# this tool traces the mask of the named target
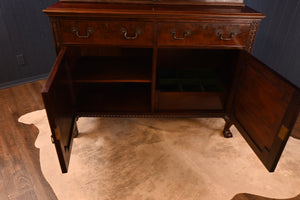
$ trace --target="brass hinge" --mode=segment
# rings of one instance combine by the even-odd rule
[[[285,125],[282,125],[278,134],[278,136],[282,141],[286,140],[287,136],[288,136],[289,130]]]

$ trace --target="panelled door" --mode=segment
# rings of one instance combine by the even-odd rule
[[[62,48],[58,56],[50,74],[46,83],[42,91],[42,95],[46,109],[49,123],[51,128],[52,134],[52,140],[55,145],[61,168],[63,173],[67,172],[70,157],[71,153],[72,141],[75,134],[77,134],[77,130],[75,120],[75,113],[73,108],[74,103],[74,99],[72,96],[72,92],[71,79],[69,71],[67,55],[67,48]]]
[[[300,103],[299,94],[299,88],[293,85],[247,52],[242,51],[240,54],[237,76],[237,80],[233,90],[232,115],[234,123],[248,143],[266,167],[270,172],[274,171],[290,134],[299,112]]]

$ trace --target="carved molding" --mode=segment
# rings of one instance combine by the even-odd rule
[[[120,114],[108,113],[80,112],[81,113],[77,113],[76,120],[80,117],[95,117],[114,118],[196,118],[205,116],[207,117],[211,116],[212,117],[224,117],[225,113],[221,112],[203,113],[178,113],[138,113],[128,114],[124,113]]]
[[[259,23],[258,21],[253,21],[250,25],[249,31],[248,42],[246,49],[249,53],[251,53],[254,43],[257,31],[257,30]]]

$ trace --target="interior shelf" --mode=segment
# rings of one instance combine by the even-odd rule
[[[124,84],[118,83],[116,84],[100,84],[96,86],[95,85],[91,86],[87,85],[76,88],[77,92],[77,112],[89,112],[93,113],[114,112],[120,113],[125,112],[133,113],[144,112],[150,112],[151,108],[150,109],[151,101],[151,95],[150,84]]]
[[[124,49],[112,49],[106,52],[102,48],[100,53],[93,49],[81,50],[81,57],[77,60],[72,68],[72,77],[76,100],[77,112],[86,113],[139,113],[172,111],[199,111],[203,110],[218,111],[224,110],[225,100],[228,94],[230,82],[226,80],[227,74],[231,73],[230,66],[232,66],[231,60],[235,53],[221,50],[181,49],[158,49],[156,68],[156,84],[152,83],[153,54],[151,49],[134,49],[126,48]]]
[[[218,68],[213,67],[209,68],[205,68],[198,64],[198,68],[193,62],[193,66],[185,65],[182,64],[183,67],[176,66],[172,68],[170,65],[166,67],[161,66],[157,70],[156,99],[156,110],[159,111],[186,110],[223,110],[226,97],[226,93],[227,89],[223,82],[219,76]]]
[[[156,94],[156,102],[157,100],[156,109],[158,111],[174,111],[172,110],[180,111],[184,110],[188,111],[193,110],[223,110],[224,108],[225,93],[223,92],[165,92],[157,91]]]
[[[163,68],[158,70],[157,75],[157,86],[160,91],[175,92],[220,92],[225,90],[221,82],[216,73],[213,69],[177,69]]]
[[[127,56],[115,57],[117,56],[95,57],[87,56],[79,59],[76,64],[72,72],[72,78],[74,83],[113,83],[111,82],[120,83],[132,82],[141,83],[148,83],[152,82],[152,60],[151,56],[143,56],[137,57]]]

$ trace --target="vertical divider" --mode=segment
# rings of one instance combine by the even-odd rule
[[[153,46],[152,63],[152,79],[151,96],[151,112],[155,112],[156,104],[156,82],[157,64],[158,51],[157,44],[157,27],[158,27],[156,22],[154,22],[153,25]]]
[[[154,112],[155,111],[156,97],[156,81],[157,65],[157,59],[158,53],[158,49],[156,46],[153,48],[153,52],[152,67],[152,80],[151,97],[151,112]]]

